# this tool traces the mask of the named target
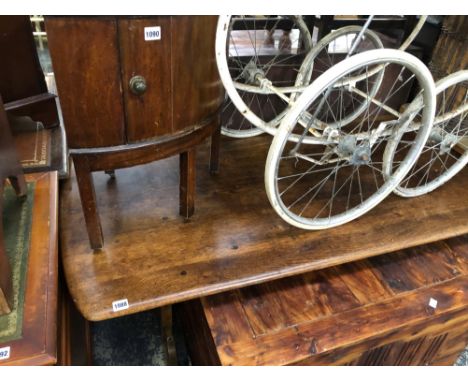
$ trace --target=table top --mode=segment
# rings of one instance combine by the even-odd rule
[[[104,249],[95,253],[90,249],[76,183],[75,176],[61,188],[61,249],[66,278],[72,297],[80,311],[88,320],[96,321],[133,313],[165,305],[320,269],[463,234],[468,232],[468,175],[466,170],[443,187],[429,195],[407,200],[392,194],[374,209],[359,219],[345,225],[325,231],[306,231],[290,226],[279,218],[269,204],[264,187],[264,167],[271,136],[261,136],[244,140],[222,138],[220,172],[216,177],[208,174],[209,147],[205,145],[197,150],[197,191],[194,216],[186,221],[178,215],[178,158],[174,157],[143,166],[117,170],[115,181],[102,173],[94,173],[97,200],[104,233]],[[113,312],[113,301],[128,299],[128,309]]]
[[[55,364],[57,359],[57,311],[58,265],[58,235],[57,230],[58,208],[58,188],[56,172],[30,174],[26,176],[26,182],[35,182],[30,244],[24,306],[22,334],[21,338],[0,344],[0,348],[10,347],[10,358],[0,361],[0,365],[46,365]]]

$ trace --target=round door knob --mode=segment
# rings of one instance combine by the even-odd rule
[[[129,87],[132,93],[136,95],[141,95],[146,91],[147,87],[146,80],[144,77],[138,75],[133,77],[132,77],[129,82]]]

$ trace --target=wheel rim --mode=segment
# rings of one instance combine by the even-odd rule
[[[304,93],[298,100],[296,105],[284,119],[269,151],[265,173],[265,180],[268,197],[273,207],[280,216],[290,224],[306,229],[319,229],[328,228],[343,224],[360,216],[383,200],[398,184],[417,157],[428,135],[434,112],[434,86],[429,72],[420,61],[404,52],[384,49],[378,51],[361,53],[337,65],[318,78]],[[373,121],[373,123],[359,123],[360,130],[350,126],[345,134],[341,134],[338,142],[333,144],[309,145],[304,152],[306,145],[302,145],[300,154],[316,160],[325,158],[331,162],[326,164],[307,163],[304,171],[304,159],[285,155],[292,145],[288,137],[293,134],[301,113],[315,104],[338,79],[363,68],[390,62],[410,71],[424,89],[422,99],[424,103],[423,124],[419,130],[413,146],[399,169],[390,178],[384,179],[382,167],[384,160],[383,153],[388,134],[366,147],[365,139],[347,139],[358,135],[366,125],[369,138],[378,131],[374,119],[379,115],[377,107],[374,112],[369,106],[363,121]],[[390,87],[384,104],[392,100],[395,87]],[[414,114],[408,112],[400,122],[405,121],[409,123]],[[348,156],[346,160],[331,161]],[[366,189],[375,182],[374,188]],[[375,167],[378,163],[378,178]],[[314,183],[307,183],[312,178]],[[408,110],[414,110],[414,105]],[[287,193],[291,195],[288,200]]]
[[[346,26],[330,33],[319,41],[311,50],[307,55],[302,64],[295,82],[296,87],[302,87],[309,84],[316,78],[327,70],[346,58],[356,37],[362,28],[358,26]],[[378,35],[370,30],[366,30],[360,43],[355,48],[353,54],[357,54],[372,49],[382,49],[383,45]],[[366,104],[362,103],[360,108],[353,109],[351,113],[341,115],[339,120],[334,123],[327,123],[329,128],[333,128],[346,125],[352,122],[364,112]],[[375,81],[373,81],[371,89],[368,89],[368,94],[370,98],[374,97],[378,91],[382,82],[385,70],[383,68],[376,73]],[[299,93],[296,93],[291,96],[292,101],[296,99]]]
[[[468,132],[468,71],[459,71],[437,82],[436,91],[437,102],[435,119],[432,129],[420,155],[414,165],[400,184],[394,191],[399,195],[405,197],[413,197],[422,195],[432,191],[444,184],[464,168],[468,161],[468,144],[467,140]],[[389,143],[388,154],[390,159],[386,171],[387,175],[392,173],[398,166],[399,158],[407,151],[406,143],[411,137],[412,131],[399,135]]]
[[[281,31],[275,31],[272,36],[267,36],[263,30],[256,31],[248,29],[251,25],[255,29],[262,20],[252,18],[223,16],[219,19],[216,43],[216,57],[221,79],[229,96],[239,112],[232,111],[233,115],[227,118],[227,122],[240,120],[245,117],[250,123],[241,127],[239,122],[230,124],[224,123],[223,134],[242,137],[257,135],[262,132],[257,128],[273,133],[278,124],[283,111],[287,108],[287,103],[273,94],[259,94],[260,86],[256,79],[260,76],[272,81],[273,85],[279,88],[287,86],[292,87],[298,70],[305,54],[311,48],[311,37],[301,17],[292,16],[284,17],[264,26],[273,29],[279,25],[290,27],[289,40],[285,39],[281,40]],[[273,39],[273,47],[264,42],[270,37]],[[290,48],[285,49],[288,42]]]

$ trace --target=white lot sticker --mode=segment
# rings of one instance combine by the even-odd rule
[[[433,308],[434,310],[437,306],[438,302],[436,299],[432,298],[430,298],[429,302],[429,306]]]
[[[0,360],[4,360],[10,358],[10,346],[6,347],[0,348]]]
[[[128,309],[129,308],[129,304],[127,299],[121,299],[123,300],[118,300],[113,302],[112,305],[114,313],[115,312]]]
[[[155,26],[153,27],[145,27],[144,30],[144,35],[145,41],[160,40],[161,38],[161,27],[159,26]]]

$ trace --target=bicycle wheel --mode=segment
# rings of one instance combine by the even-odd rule
[[[419,157],[410,171],[394,192],[402,197],[415,197],[431,192],[445,183],[463,169],[468,162],[468,70],[463,70],[442,79],[436,83],[436,95],[437,99],[436,116],[429,136]],[[401,131],[390,140],[386,149],[388,158],[385,164],[385,173],[389,176],[398,168],[400,159],[408,151],[407,142],[413,138],[415,132],[411,128],[406,131]]]
[[[359,217],[381,202],[400,182],[408,172],[421,151],[430,131],[435,111],[435,87],[430,72],[418,59],[405,52],[388,49],[382,49],[360,53],[340,62],[317,78],[302,94],[284,118],[270,146],[265,169],[265,186],[270,203],[282,219],[296,227],[312,230],[329,228],[343,224]],[[349,83],[349,78],[360,78],[366,90],[371,88],[382,65],[387,73],[398,73],[391,81],[385,80],[385,87],[381,87],[378,98],[366,103],[366,110],[359,119],[348,125],[331,129],[323,128],[323,133],[318,135],[312,124],[326,119],[322,116],[328,113],[331,122],[339,120],[340,116],[329,110],[333,100],[331,96],[337,89],[344,93],[355,91]],[[384,177],[382,168],[385,145],[395,129],[406,128],[416,116],[414,110],[423,106],[421,125],[406,156],[391,177]],[[394,105],[407,101],[410,86],[419,86],[422,95],[413,99],[402,114],[394,110]],[[311,126],[304,128],[299,122],[305,112],[311,115]],[[291,137],[300,132],[310,139],[293,142]]]
[[[244,16],[220,16],[218,23],[216,39],[216,58],[220,77],[228,95],[237,111],[226,104],[225,117],[222,116],[222,134],[240,138],[258,135],[265,131],[273,134],[288,105],[286,93],[288,89],[293,91],[297,72],[306,54],[312,46],[311,36],[301,16],[250,17]],[[272,85],[280,94],[284,94],[283,98],[269,88],[265,87],[266,82]],[[243,118],[247,119],[249,123],[242,123]]]

